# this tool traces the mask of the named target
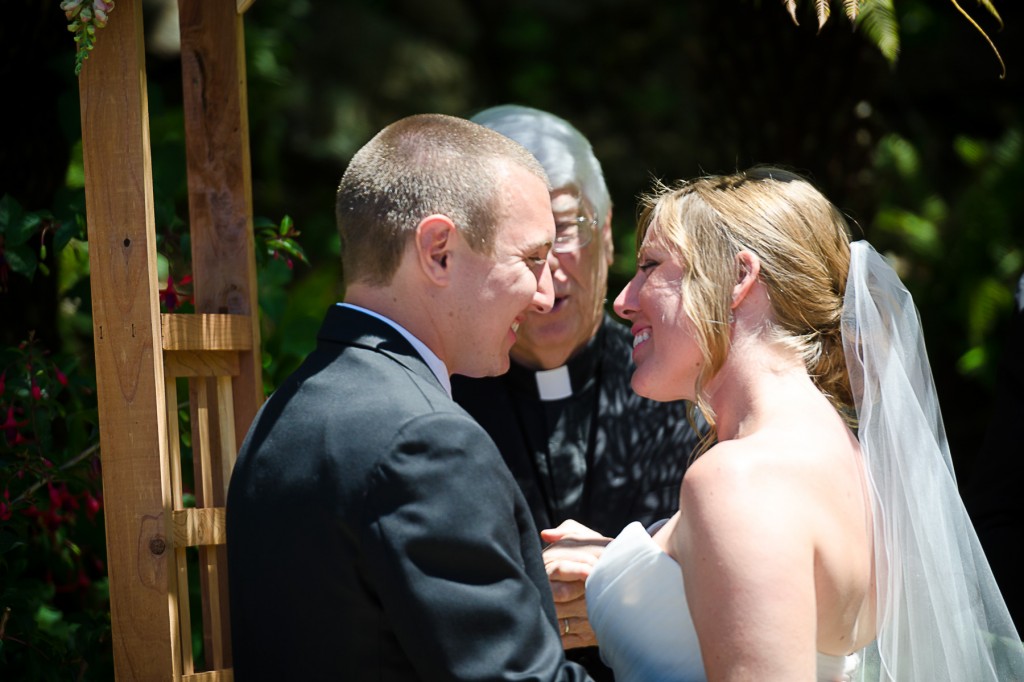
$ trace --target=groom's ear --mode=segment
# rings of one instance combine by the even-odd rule
[[[450,282],[452,253],[459,236],[453,221],[445,215],[437,214],[426,217],[417,225],[414,240],[417,263],[424,274],[431,282],[439,286],[445,286]]]
[[[747,296],[758,280],[760,269],[760,259],[752,252],[744,250],[737,254],[735,258],[737,275],[736,282],[733,288],[730,310],[734,310]]]

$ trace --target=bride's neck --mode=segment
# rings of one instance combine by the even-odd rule
[[[707,387],[709,402],[715,413],[719,441],[748,436],[802,405],[806,400],[820,397],[820,393],[808,374],[802,361],[792,350],[762,341],[734,344],[724,365]]]

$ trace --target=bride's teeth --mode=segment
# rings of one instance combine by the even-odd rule
[[[517,334],[520,324],[518,321],[513,323],[511,327],[513,332]]]
[[[649,331],[644,331],[639,333],[634,337],[633,344],[633,348],[634,348],[650,338],[650,334]]]

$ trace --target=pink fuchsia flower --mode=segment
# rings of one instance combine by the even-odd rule
[[[2,373],[0,373],[0,397],[4,396],[5,390],[6,374],[6,370]]]
[[[176,289],[173,275],[168,275],[166,288],[160,290],[159,295],[160,301],[166,308],[168,312],[172,312],[183,302],[191,302],[192,298],[183,294]],[[189,285],[192,281],[191,275],[186,275],[178,282],[178,286]]]
[[[58,366],[54,365],[54,369],[55,375],[58,381],[61,385],[66,387],[68,383],[68,379],[66,375],[62,372]]]
[[[27,420],[18,422],[15,418],[16,407],[12,406],[8,408],[6,420],[3,424],[0,424],[0,429],[4,429],[7,440],[13,446],[16,440],[21,436],[19,429],[27,424]]]
[[[42,396],[42,392],[40,387],[33,378],[31,381],[31,395],[35,401],[41,400]]]
[[[76,495],[72,494],[69,490],[67,484],[62,483],[58,490],[60,494],[62,505],[68,509],[76,512],[80,507],[79,501]]]
[[[101,501],[95,497],[88,490],[84,494],[84,502],[87,518],[92,521],[101,508]]]

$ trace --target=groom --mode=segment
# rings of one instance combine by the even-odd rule
[[[487,376],[506,372],[518,325],[528,312],[549,310],[554,296],[547,258],[555,234],[544,171],[527,151],[504,136],[465,120],[439,115],[408,116],[384,129],[352,158],[337,193],[337,218],[341,241],[346,301],[329,309],[314,351],[268,400],[246,437],[230,485],[227,512],[233,662],[237,679],[442,680],[587,680],[584,670],[564,659],[536,531],[528,507],[489,436],[450,398],[450,373]]]

